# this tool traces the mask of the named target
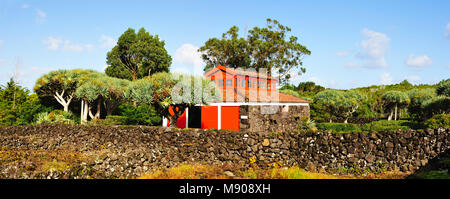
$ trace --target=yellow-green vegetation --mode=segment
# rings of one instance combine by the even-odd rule
[[[32,172],[37,173],[42,172],[46,172],[51,170],[56,171],[63,171],[86,160],[87,157],[78,152],[69,151],[63,150],[52,151],[40,150],[10,150],[6,148],[2,148],[0,151],[0,164],[3,167],[10,165],[13,166],[17,166],[18,169],[24,172]]]
[[[337,176],[327,174],[308,172],[298,167],[282,168],[269,168],[267,169],[255,168],[237,169],[230,166],[221,166],[197,164],[183,164],[176,167],[166,169],[162,169],[147,173],[138,178],[141,179],[232,179],[230,178],[239,179],[331,179],[344,178]]]

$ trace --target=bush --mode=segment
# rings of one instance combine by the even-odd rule
[[[391,121],[385,120],[379,120],[381,121],[376,121],[362,125],[362,130],[367,131],[373,131],[377,132],[382,131],[395,131],[400,129],[401,130],[416,129],[421,128],[421,124],[420,126],[419,123],[405,120],[396,120],[398,121],[390,120]]]
[[[361,132],[361,130],[358,125],[349,123],[318,123],[317,126],[319,130],[323,130],[325,131],[330,130],[334,133],[355,132]]]
[[[69,111],[70,112],[66,112],[59,110],[56,110],[52,111],[50,113],[46,112],[39,113],[36,118],[36,124],[52,124],[56,123],[63,124],[75,124],[75,116]]]
[[[106,126],[121,125],[125,125],[126,123],[126,117],[122,116],[111,115],[113,116],[108,116],[104,119],[93,119],[87,123],[89,124],[87,125],[99,125]]]
[[[308,117],[303,116],[305,117],[300,118],[299,122],[299,126],[300,126],[299,132],[317,132],[318,130],[317,126],[316,128],[316,123]]]
[[[425,127],[434,129],[439,128],[450,128],[450,114],[438,114],[440,115],[435,115],[431,118],[424,122]]]
[[[129,104],[123,104],[118,107],[118,111],[120,115],[125,117],[125,124],[130,125],[150,125],[154,126],[156,125],[160,125],[162,120],[160,116],[156,111],[153,106],[145,104],[140,105],[136,107],[135,107],[131,104],[127,103]]]

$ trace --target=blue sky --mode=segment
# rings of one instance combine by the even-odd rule
[[[396,83],[406,79],[415,84],[426,83],[435,83],[450,76],[450,1],[417,1],[413,0],[379,1],[243,1],[119,1],[49,1],[38,0],[32,1],[0,0],[0,76],[0,83],[5,84],[17,69],[17,78],[22,85],[32,88],[37,78],[43,74],[56,69],[86,68],[103,71],[106,65],[106,54],[112,47],[119,36],[129,27],[136,29],[143,27],[152,34],[158,34],[166,43],[166,48],[173,59],[171,71],[195,73],[204,65],[195,50],[209,38],[219,37],[233,25],[238,25],[242,36],[245,30],[256,26],[265,26],[265,18],[278,19],[282,24],[292,28],[292,34],[313,53],[304,59],[305,75],[295,77],[291,82],[312,81],[331,88],[351,88],[376,84],[385,84]]]

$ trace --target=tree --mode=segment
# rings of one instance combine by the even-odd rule
[[[88,114],[91,119],[99,119],[101,112],[101,100],[102,95],[106,92],[105,86],[109,83],[105,79],[103,74],[97,74],[92,77],[82,85],[77,88],[75,92],[76,97],[81,100],[81,114],[80,112],[81,122],[86,123]],[[92,103],[97,101],[96,113],[94,116],[92,113]]]
[[[220,93],[215,84],[210,81],[200,77],[182,74],[172,74],[163,72],[154,74],[150,78],[146,78],[133,82],[130,87],[129,96],[138,103],[153,104],[158,112],[162,114],[163,117],[169,118],[171,127],[176,127],[177,119],[182,115],[186,108],[191,107],[197,104],[207,104],[217,98]]]
[[[445,79],[447,80],[443,80],[438,83],[436,90],[436,94],[440,96],[443,96],[450,97],[450,79]]]
[[[353,113],[359,108],[363,101],[367,99],[368,98],[357,91],[348,90],[350,91],[343,92],[342,97],[342,99],[338,101],[337,105],[339,110],[340,110],[339,113],[345,118],[344,123],[348,123],[348,120]]]
[[[52,71],[42,76],[37,80],[33,90],[35,91],[38,96],[51,96],[55,98],[57,102],[63,106],[66,113],[69,109],[69,106],[75,96],[75,92],[77,88],[90,78],[86,76],[96,72],[92,70],[75,69],[73,70],[60,70]]]
[[[424,112],[424,116],[427,118],[431,118],[433,115],[440,114],[446,114],[450,113],[450,97],[440,96],[438,96],[431,99],[427,100],[422,103],[422,108]]]
[[[202,53],[202,57],[206,64],[205,71],[218,65],[222,65],[233,68],[252,68],[257,70],[262,69],[266,69],[269,75],[276,72],[279,76],[281,83],[285,84],[291,75],[291,69],[296,68],[300,68],[299,75],[307,71],[302,66],[302,60],[305,55],[310,55],[311,52],[304,46],[298,43],[298,38],[294,36],[287,36],[291,29],[279,23],[277,20],[267,19],[267,27],[262,28],[256,27],[248,31],[248,38],[239,38],[238,33],[239,29],[235,26],[231,27],[227,32],[223,34],[221,39],[212,38],[205,42],[204,46],[200,47],[198,51]]]
[[[408,106],[408,111],[411,115],[414,118],[418,120],[423,119],[424,119],[424,110],[422,106],[424,102],[431,99],[435,97],[435,90],[430,88],[426,88],[428,89],[413,89],[407,92],[407,96],[408,95],[410,99],[410,103]]]
[[[392,120],[392,117],[395,112],[395,114],[394,120],[397,120],[397,116],[398,108],[401,108],[409,104],[410,100],[408,96],[404,92],[398,91],[388,91],[382,95],[382,100],[384,101],[385,105],[389,110],[390,108],[390,113],[388,119],[388,120]]]
[[[168,72],[172,59],[165,49],[165,42],[159,39],[158,35],[154,36],[149,34],[143,27],[136,34],[134,29],[130,28],[122,34],[119,38],[116,46],[111,51],[107,53],[107,64],[108,66],[104,72],[109,76],[131,80],[136,80],[145,76],[147,76],[157,72]]]
[[[9,82],[4,86],[0,86],[0,126],[9,125],[22,125],[29,124],[33,123],[37,114],[44,111],[49,111],[50,108],[43,106],[40,101],[36,94],[29,94],[29,90],[20,86],[11,78]]]
[[[326,91],[319,92],[314,98],[314,103],[316,103],[321,107],[327,112],[330,114],[329,122],[332,123],[332,117],[334,114],[334,116],[338,114],[339,110],[339,109],[338,105],[337,105],[342,98],[342,94],[339,92],[335,90],[324,90]]]

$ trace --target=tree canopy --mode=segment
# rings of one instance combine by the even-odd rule
[[[392,118],[394,112],[395,114],[395,115],[394,119],[397,120],[397,109],[405,106],[409,104],[410,100],[407,94],[403,92],[399,91],[388,91],[382,95],[382,99],[385,103],[385,106],[389,109],[391,110],[391,114],[389,115],[388,120],[391,120]]]
[[[77,88],[83,84],[91,79],[90,75],[96,75],[100,73],[91,70],[75,69],[73,70],[60,70],[52,71],[47,74],[45,74],[38,79],[37,80],[33,90],[40,96],[52,96],[64,107],[64,111],[68,111],[71,102],[75,96],[75,92]]]
[[[111,51],[107,53],[107,63],[108,67],[105,69],[105,73],[109,76],[131,80],[136,80],[145,76],[148,76],[154,73],[161,72],[168,72],[172,59],[165,49],[165,42],[159,39],[158,35],[154,36],[150,34],[142,27],[137,34],[133,28],[128,28],[119,38],[116,46]]]

